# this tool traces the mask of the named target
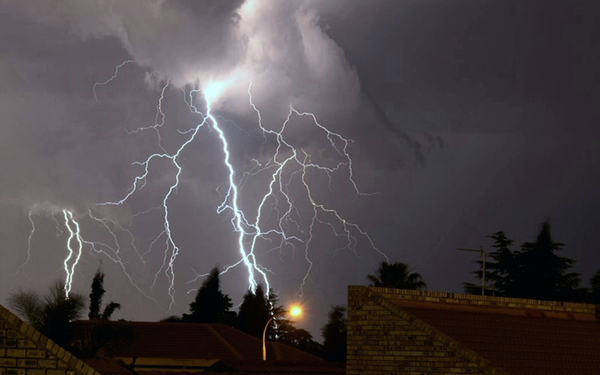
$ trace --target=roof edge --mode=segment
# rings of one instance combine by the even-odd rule
[[[430,335],[435,339],[445,344],[458,354],[467,358],[477,364],[485,371],[497,375],[510,375],[507,371],[499,367],[484,357],[465,346],[436,328],[420,319],[413,314],[397,306],[388,300],[390,293],[386,297],[386,291],[391,290],[397,290],[399,289],[380,288],[361,286],[349,286],[348,290],[360,293],[366,296],[388,310],[406,320],[412,325]]]
[[[436,302],[462,305],[519,308],[531,310],[536,310],[579,313],[598,315],[598,306],[593,304],[529,299],[489,296],[471,295],[471,294],[416,290],[400,289],[365,286],[350,285],[347,290],[357,290],[363,288],[367,288],[379,294],[402,300]]]
[[[0,304],[0,319],[7,323],[13,329],[28,339],[34,342],[39,348],[47,351],[58,358],[57,359],[65,363],[70,367],[86,375],[101,375],[100,373],[80,359],[44,335],[28,323],[22,320],[16,315]]]

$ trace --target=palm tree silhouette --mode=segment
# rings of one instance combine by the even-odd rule
[[[400,262],[390,263],[383,261],[375,272],[374,274],[369,274],[366,278],[371,282],[371,286],[404,289],[426,289],[427,285],[423,280],[421,275],[417,273],[411,272],[408,265]]]

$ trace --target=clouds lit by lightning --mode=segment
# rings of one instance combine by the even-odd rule
[[[248,107],[255,115],[256,129],[245,129],[247,136],[258,136],[263,139],[261,154],[245,162],[239,160],[239,152],[229,139],[228,122],[220,120],[213,112],[212,103],[226,93],[233,79],[212,82],[198,89],[184,90],[184,100],[191,113],[201,120],[185,131],[177,130],[181,139],[177,146],[163,144],[161,132],[165,131],[165,115],[163,107],[170,81],[164,81],[157,104],[154,124],[127,132],[131,137],[145,131],[155,131],[160,152],[151,153],[144,159],[133,162],[132,166],[139,169],[128,189],[119,199],[96,203],[97,212],[88,211],[89,220],[101,226],[113,244],[85,240],[81,234],[80,225],[71,211],[63,209],[64,225],[69,235],[66,244],[68,255],[63,261],[66,275],[65,292],[70,293],[74,274],[85,247],[119,265],[133,286],[145,296],[155,301],[135,281],[128,271],[124,261],[117,231],[130,238],[129,248],[133,250],[141,263],[154,246],[162,246],[162,264],[154,269],[153,287],[160,277],[167,277],[170,308],[175,304],[176,284],[176,262],[181,249],[177,243],[175,233],[181,229],[173,226],[172,198],[178,193],[184,168],[182,157],[185,150],[195,151],[191,146],[200,135],[202,127],[210,129],[203,136],[213,135],[220,146],[220,162],[227,179],[217,187],[222,193],[221,203],[216,207],[216,214],[229,218],[235,234],[238,260],[223,269],[223,274],[238,266],[245,266],[249,290],[255,291],[259,284],[264,284],[267,292],[271,289],[268,273],[278,273],[262,265],[260,260],[274,251],[281,251],[286,247],[303,252],[304,274],[297,293],[301,296],[314,264],[313,255],[320,250],[314,246],[317,226],[328,228],[334,239],[342,238],[343,248],[358,254],[356,250],[360,237],[380,256],[387,259],[386,255],[376,247],[370,236],[355,223],[349,221],[333,206],[322,200],[315,192],[325,180],[329,189],[333,193],[332,179],[341,176],[347,180],[349,188],[357,198],[370,195],[361,192],[356,183],[349,148],[352,141],[322,125],[313,113],[300,111],[290,105],[286,119],[279,125],[265,124],[259,108],[253,101],[251,81],[247,86]],[[152,177],[163,174],[168,182],[154,202],[132,216],[131,220],[156,209],[161,211],[161,225],[147,249],[138,249],[134,233],[101,215],[116,207],[124,207],[150,183]],[[321,147],[301,143],[295,134],[309,132],[322,138]],[[97,88],[108,84],[117,78],[120,68],[134,61],[128,60],[117,66],[114,75],[107,80],[94,85],[93,92],[98,102]],[[259,195],[245,194],[244,190],[250,181],[261,186]],[[298,131],[296,122],[304,127]],[[255,199],[250,205],[248,199]]]

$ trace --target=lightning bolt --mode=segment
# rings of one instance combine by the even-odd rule
[[[193,93],[197,91],[193,89],[190,93],[190,100],[189,107],[193,113],[202,115],[203,121],[195,127],[186,132],[181,132],[190,136],[171,156],[167,153],[157,153],[150,155],[145,161],[133,163],[143,166],[143,173],[135,177],[134,182],[125,197],[117,201],[99,203],[103,206],[122,205],[134,194],[139,190],[143,188],[149,172],[150,163],[155,159],[169,159],[176,168],[176,174],[173,182],[164,196],[162,203],[164,215],[163,225],[164,229],[157,239],[165,235],[166,247],[162,265],[155,275],[155,282],[160,272],[164,272],[169,282],[168,293],[171,298],[170,309],[175,302],[175,280],[174,263],[180,250],[174,240],[169,219],[169,199],[178,186],[182,169],[178,159],[184,149],[193,142],[201,127],[209,123],[217,133],[222,145],[223,156],[223,162],[228,171],[228,191],[222,203],[217,209],[218,214],[229,209],[233,214],[232,223],[236,232],[238,232],[238,243],[241,261],[248,269],[248,280],[250,287],[254,292],[257,286],[255,272],[260,274],[268,287],[269,285],[267,275],[257,263],[253,253],[248,254],[245,249],[245,238],[247,231],[248,223],[238,204],[239,195],[235,180],[235,171],[230,159],[230,151],[226,136],[215,117],[211,113],[211,102],[206,95],[206,114],[202,114],[193,104]]]
[[[89,209],[88,214],[90,219],[101,224],[114,240],[114,247],[102,242],[85,240],[81,234],[81,225],[75,218],[73,212],[63,208],[64,225],[69,235],[66,244],[68,254],[63,263],[66,275],[65,282],[65,293],[67,298],[72,288],[74,274],[82,256],[84,245],[94,252],[105,256],[112,261],[120,266],[123,272],[134,287],[145,297],[153,301],[159,306],[158,301],[150,296],[140,287],[136,283],[126,269],[126,264],[121,257],[121,249],[115,229],[116,227],[130,236],[131,240],[130,246],[134,249],[142,262],[144,261],[134,242],[133,234],[128,230],[119,226],[115,223],[109,220],[95,217]],[[108,224],[112,224],[113,228]]]
[[[282,245],[295,241],[304,243],[304,257],[308,265],[307,270],[298,291],[299,296],[303,296],[303,288],[314,264],[309,255],[309,250],[313,237],[313,229],[317,222],[330,226],[336,236],[345,236],[347,240],[346,247],[354,252],[357,241],[352,232],[352,228],[367,239],[373,249],[387,260],[387,255],[377,248],[369,235],[356,224],[347,221],[336,210],[316,201],[313,197],[311,187],[306,177],[308,169],[315,169],[324,173],[329,177],[331,191],[331,182],[332,174],[346,166],[348,171],[348,178],[352,185],[357,196],[363,195],[368,196],[378,193],[365,194],[359,190],[353,177],[352,159],[348,153],[348,146],[351,141],[321,125],[314,114],[307,112],[299,112],[291,106],[286,120],[278,131],[268,129],[263,126],[261,113],[253,101],[251,92],[252,82],[248,88],[249,103],[257,114],[258,124],[266,143],[268,135],[275,135],[277,143],[276,152],[268,163],[277,167],[272,175],[268,191],[263,197],[258,208],[256,226],[258,230],[254,237],[250,251],[253,255],[258,238],[265,238],[265,235],[274,233],[281,236]],[[310,117],[313,124],[324,132],[332,148],[342,157],[342,161],[333,167],[327,167],[311,162],[311,156],[303,149],[299,149],[286,140],[284,132],[293,115]],[[289,193],[289,187],[294,176],[299,173],[301,174],[301,181],[311,205],[313,213],[307,235],[304,239],[288,234],[286,222],[291,222],[304,232],[298,222],[291,217],[295,210],[293,201]],[[279,218],[279,228],[268,231],[261,230],[260,220],[267,201],[272,198],[279,206],[278,193],[282,196],[285,203],[285,211]],[[332,215],[343,227],[343,234],[338,233],[332,223],[319,219],[319,214],[324,215]],[[283,172],[286,167],[293,170],[287,184],[283,184]],[[281,161],[277,159],[284,149],[288,149],[289,156]],[[342,147],[338,147],[337,143],[341,143]]]
[[[248,86],[248,103],[256,115],[258,127],[255,131],[263,138],[261,158],[250,160],[252,166],[245,171],[237,171],[232,161],[232,149],[220,118],[212,114],[212,105],[220,93],[227,88],[227,82],[215,82],[198,89],[184,90],[184,101],[191,113],[201,116],[199,123],[184,131],[176,130],[185,138],[174,151],[169,152],[162,143],[161,134],[166,118],[162,108],[170,82],[166,80],[158,99],[154,124],[126,132],[131,135],[148,130],[156,131],[160,151],[151,154],[142,160],[133,162],[133,166],[140,168],[129,188],[120,199],[98,203],[98,206],[111,207],[124,205],[146,186],[151,171],[150,167],[161,160],[169,162],[174,171],[173,178],[161,195],[159,205],[137,213],[133,217],[155,210],[161,210],[162,228],[150,243],[147,252],[141,253],[135,245],[133,233],[120,227],[131,239],[131,246],[143,263],[145,254],[158,244],[162,244],[164,250],[163,261],[154,274],[153,288],[162,273],[168,281],[169,311],[175,303],[175,262],[181,250],[177,244],[171,223],[170,200],[177,192],[182,172],[181,155],[194,141],[203,127],[213,130],[220,146],[222,164],[228,175],[221,202],[216,209],[216,214],[228,214],[236,238],[239,260],[224,268],[221,275],[238,266],[245,266],[249,288],[255,293],[258,283],[264,283],[267,296],[270,289],[268,273],[274,273],[259,263],[258,258],[275,250],[282,251],[286,245],[295,250],[299,245],[303,250],[306,270],[297,294],[302,295],[314,264],[311,254],[317,224],[329,227],[334,236],[344,238],[346,243],[339,249],[348,249],[358,256],[356,249],[360,237],[365,239],[373,250],[387,260],[386,254],[376,247],[371,237],[359,225],[348,220],[334,208],[318,200],[313,191],[312,174],[321,174],[328,179],[331,192],[333,175],[343,174],[348,180],[356,198],[378,194],[361,192],[354,179],[353,165],[349,150],[352,141],[322,125],[313,113],[300,111],[290,106],[286,119],[276,128],[264,126],[261,113],[252,96],[252,81]],[[93,215],[91,210],[87,212],[90,219],[101,224],[114,240],[114,246],[85,240],[80,233],[80,228],[71,211],[63,209],[64,223],[69,235],[67,242],[68,255],[63,262],[66,275],[65,290],[68,294],[71,290],[75,268],[81,258],[84,245],[120,265],[132,284],[145,296],[158,303],[139,288],[126,270],[116,232],[118,225],[114,222]],[[306,118],[310,126],[323,136],[334,155],[320,162],[305,148],[297,145],[286,135],[293,119]],[[241,209],[242,189],[251,178],[261,179],[266,175],[264,195],[259,196],[258,205],[255,212],[245,212]],[[113,76],[103,82],[96,83],[92,89],[97,102],[96,88],[109,83],[117,77],[120,68],[135,61],[127,60],[116,67]],[[306,218],[296,202],[309,205],[311,214]],[[275,144],[270,156],[265,156],[265,146]],[[203,98],[204,113],[194,104]],[[188,284],[207,275],[196,273],[196,278],[184,283]],[[272,244],[270,251],[262,248],[268,243]]]
[[[15,273],[15,276],[21,270],[22,270],[24,275],[29,279],[29,277],[25,272],[24,268],[28,263],[31,257],[31,243],[35,230],[36,232],[35,222],[33,221],[32,214],[33,210],[30,210],[28,214],[28,218],[31,224],[31,229],[32,227],[30,234],[28,238],[27,255],[27,257],[25,261],[18,267]]]
[[[203,121],[194,128],[188,134],[188,138],[173,155],[169,155],[166,151],[163,153],[155,153],[151,155],[143,162],[135,162],[132,164],[143,166],[143,173],[135,177],[134,182],[125,197],[118,201],[99,203],[102,206],[115,206],[124,204],[131,196],[144,187],[146,179],[149,173],[149,166],[152,161],[156,159],[169,159],[176,170],[176,174],[173,182],[164,196],[162,201],[163,219],[163,226],[164,230],[158,235],[155,241],[164,236],[166,249],[162,265],[155,275],[155,282],[160,272],[164,272],[169,281],[168,293],[171,298],[170,309],[175,301],[175,289],[174,285],[175,281],[174,263],[179,252],[179,248],[174,241],[169,219],[169,207],[168,203],[169,199],[178,186],[182,169],[178,159],[181,153],[195,138],[201,127],[207,123],[209,117],[205,116]]]
[[[65,286],[65,291],[67,298],[72,288],[73,277],[76,267],[81,257],[83,244],[80,234],[80,227],[78,222],[73,217],[73,213],[63,208],[63,213],[65,222],[65,226],[69,233],[69,237],[67,241],[67,249],[69,253],[64,262],[64,267],[66,275]],[[73,241],[76,243],[75,247],[71,246]]]

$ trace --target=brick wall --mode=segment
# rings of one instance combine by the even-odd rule
[[[388,375],[405,374],[464,373],[473,374],[504,374],[504,371],[491,365],[487,360],[399,308],[388,300],[392,296],[396,297],[406,291],[383,288],[372,288],[350,285],[348,297],[347,375],[367,375],[384,374]],[[422,292],[414,291],[413,295],[405,298],[446,298],[431,292]]]
[[[92,368],[44,336],[30,325],[22,321],[8,310],[0,305],[0,375],[101,375]]]
[[[597,305],[581,303],[550,301],[502,297],[486,296],[456,293],[397,289],[368,287],[378,294],[386,297],[401,300],[423,301],[462,305],[477,306],[490,306],[502,308],[516,308],[552,312],[567,312],[577,314],[596,314]],[[350,286],[349,289],[358,289],[367,287],[355,286]]]

